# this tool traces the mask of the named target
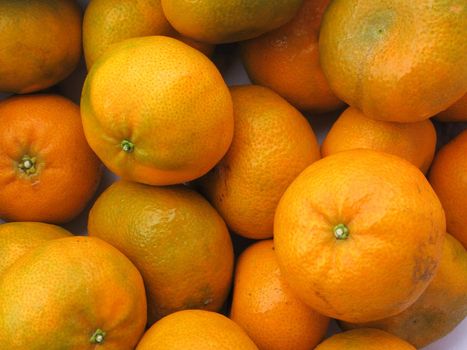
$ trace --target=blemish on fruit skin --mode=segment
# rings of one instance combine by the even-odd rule
[[[463,10],[463,6],[461,5],[454,5],[450,7],[450,12],[454,13],[455,14],[459,14]]]
[[[283,50],[287,48],[288,46],[288,40],[287,36],[284,36],[280,38],[276,38],[270,42],[271,46],[277,49]]]
[[[416,257],[414,262],[413,279],[414,283],[425,282],[430,280],[434,274],[438,266],[438,261],[431,258],[425,257]]]

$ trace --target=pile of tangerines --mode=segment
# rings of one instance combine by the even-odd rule
[[[131,349],[281,350],[408,349],[421,348],[451,332],[467,315],[467,129],[467,6],[465,0],[425,1],[319,0],[91,0],[83,16],[75,0],[6,0],[0,2],[0,92],[17,94],[0,101],[0,218],[9,223],[0,224],[0,348],[12,350]],[[237,42],[244,65],[254,85],[228,87],[212,59],[215,45]],[[80,60],[82,45],[88,71],[79,106],[47,89],[69,76]],[[336,110],[340,115],[320,147],[304,112],[316,117]],[[457,123],[463,131],[435,154],[437,135],[431,118]],[[72,220],[89,205],[88,236],[75,236],[59,226]],[[103,165],[120,178],[91,203],[103,173]],[[343,331],[323,341],[331,318],[337,320]],[[250,246],[240,254],[234,254],[233,243],[241,235]]]

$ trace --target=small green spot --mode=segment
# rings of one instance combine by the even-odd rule
[[[36,173],[36,166],[35,168],[36,163],[36,159],[37,158],[26,155],[21,158],[21,160],[18,165],[19,169],[23,171],[26,175],[31,175]]]
[[[127,140],[123,140],[120,145],[121,145],[121,147],[124,152],[129,153],[133,152],[134,148],[134,144],[131,141]]]
[[[348,238],[349,234],[349,229],[343,224],[338,224],[333,228],[333,232],[336,239],[339,240],[345,240]]]
[[[103,344],[103,343],[105,339],[106,333],[100,329],[97,329],[92,336],[91,335],[90,342],[93,344],[99,344],[97,345]]]

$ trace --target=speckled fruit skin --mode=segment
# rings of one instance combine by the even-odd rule
[[[363,148],[392,154],[398,156],[407,160],[419,168],[423,173],[427,172],[433,160],[435,152],[437,138],[436,131],[431,120],[427,119],[419,122],[409,123],[399,123],[376,120],[365,116],[362,112],[355,108],[349,107],[340,115],[327,134],[321,148],[321,152],[323,157],[342,151]]]
[[[274,227],[274,243],[280,267],[284,277],[298,297],[309,306],[324,315],[351,322],[367,322],[387,317],[401,312],[415,302],[427,287],[434,275],[441,257],[443,241],[446,230],[444,213],[439,200],[423,174],[415,166],[396,156],[369,150],[353,150],[337,153],[316,162],[302,172],[286,191],[277,208]]]
[[[146,301],[143,281],[140,274],[133,264],[120,252],[100,239],[87,237],[72,237],[52,240],[29,252],[14,263],[0,280],[0,343],[3,348],[11,350],[94,350],[98,348],[113,350],[133,350],[142,335],[146,322]],[[100,330],[103,337],[101,346],[93,339],[93,335]]]
[[[215,44],[241,41],[252,38],[279,27],[291,20],[304,0],[251,0],[247,1],[239,0],[199,0],[195,1],[189,0],[161,0],[162,6],[167,19],[176,30],[186,36],[204,42]]]
[[[273,31],[266,33],[259,37],[241,43],[242,51],[242,60],[250,78],[255,84],[269,87],[278,93],[299,109],[315,113],[322,113],[332,111],[344,106],[343,102],[338,99],[331,90],[319,63],[319,51],[318,46],[319,30],[323,14],[330,1],[326,0],[305,0],[295,17],[285,25]]]
[[[231,314],[231,319],[241,326],[260,349],[265,350],[308,350],[314,348],[325,336],[329,323],[329,318],[319,314],[300,301],[290,289],[281,274],[274,249],[273,240],[265,240],[252,245],[239,256],[236,268]]]
[[[191,181],[207,173],[227,152],[233,137],[233,110],[231,97],[226,84],[214,64],[204,55],[197,50],[175,39],[162,36],[151,36],[125,40],[115,45],[107,51],[93,65],[84,84],[81,101],[81,111],[84,130],[88,143],[109,169],[124,179],[152,185],[168,185]]]
[[[368,0],[358,1],[336,0],[331,2],[324,16],[320,33],[319,45],[321,65],[332,89],[338,97],[351,106],[358,108],[367,116],[376,119],[398,122],[414,122],[426,119],[446,109],[464,95],[467,91],[467,42],[464,37],[467,30],[467,3],[463,0],[437,0],[429,2],[419,1],[389,0],[380,1]]]
[[[85,12],[83,24],[83,40],[84,52],[88,69],[111,45],[133,37],[156,35],[164,35],[168,33],[170,29],[170,25],[163,14],[160,0],[91,0],[88,5]]]
[[[242,236],[255,239],[271,238],[273,234],[274,213],[280,199],[289,184],[309,165],[320,158],[319,147],[314,132],[305,117],[284,99],[268,88],[252,85],[231,87],[234,110],[235,129],[233,142],[225,157],[204,177],[199,182],[202,191],[223,217],[231,230]]]
[[[0,279],[3,274],[13,263],[30,250],[35,248],[48,241],[54,239],[63,238],[71,235],[71,233],[64,229],[58,226],[36,222],[14,222],[8,223],[0,224]]]
[[[461,242],[466,249],[467,247],[467,201],[464,199],[467,192],[467,130],[464,131],[441,149],[436,156],[429,174],[429,180],[435,191],[440,199],[446,214],[448,232]]]
[[[429,286],[416,302],[403,312],[392,317],[364,324],[351,324],[343,322],[341,326],[345,329],[359,328],[363,327],[378,328],[395,335],[421,349],[452,331],[467,315],[467,252],[455,238],[447,234],[444,244],[443,253],[438,271]]]
[[[123,181],[119,181],[110,186],[97,200],[90,212],[88,224],[89,235],[98,237],[110,243],[129,257],[141,273],[145,282],[148,299],[148,320],[150,325],[167,314],[184,309],[203,309],[217,311],[221,308],[230,290],[233,268],[233,251],[231,239],[224,221],[211,205],[199,194],[183,186],[171,187],[155,187]]]
[[[243,329],[234,322],[222,315],[212,312],[201,310],[187,310],[174,313],[165,317],[152,326],[145,334],[135,350],[184,350],[188,349],[193,350],[258,350],[258,348],[247,335]]]
[[[86,64],[89,70],[95,61],[108,49],[114,44],[130,38],[155,35],[165,35],[173,37],[184,42],[208,55],[213,52],[213,46],[208,44],[197,42],[189,38],[184,37],[175,31],[170,25],[163,12],[160,0],[91,0],[86,8],[83,23],[83,45]]]
[[[337,334],[327,339],[317,347],[314,350],[394,350],[416,350],[413,346],[395,336],[378,329],[364,328],[366,329],[359,329]]]
[[[0,26],[0,92],[27,93],[38,91],[49,87],[64,79],[74,70],[78,63],[81,55],[81,12],[75,0],[2,0],[0,4],[1,21]]]

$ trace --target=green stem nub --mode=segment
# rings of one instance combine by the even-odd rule
[[[103,344],[103,343],[105,339],[106,333],[100,329],[97,329],[92,336],[91,335],[90,342],[93,344]]]
[[[128,140],[123,140],[120,145],[121,145],[122,150],[127,153],[131,153],[134,149],[134,144]]]
[[[19,169],[20,169],[25,173],[28,175],[31,175],[36,173],[36,166],[35,168],[36,163],[36,159],[35,157],[31,157],[27,155],[24,155],[18,165]]]
[[[349,230],[346,225],[342,224],[338,224],[333,228],[333,232],[336,239],[339,240],[345,240],[348,238],[349,234]]]

